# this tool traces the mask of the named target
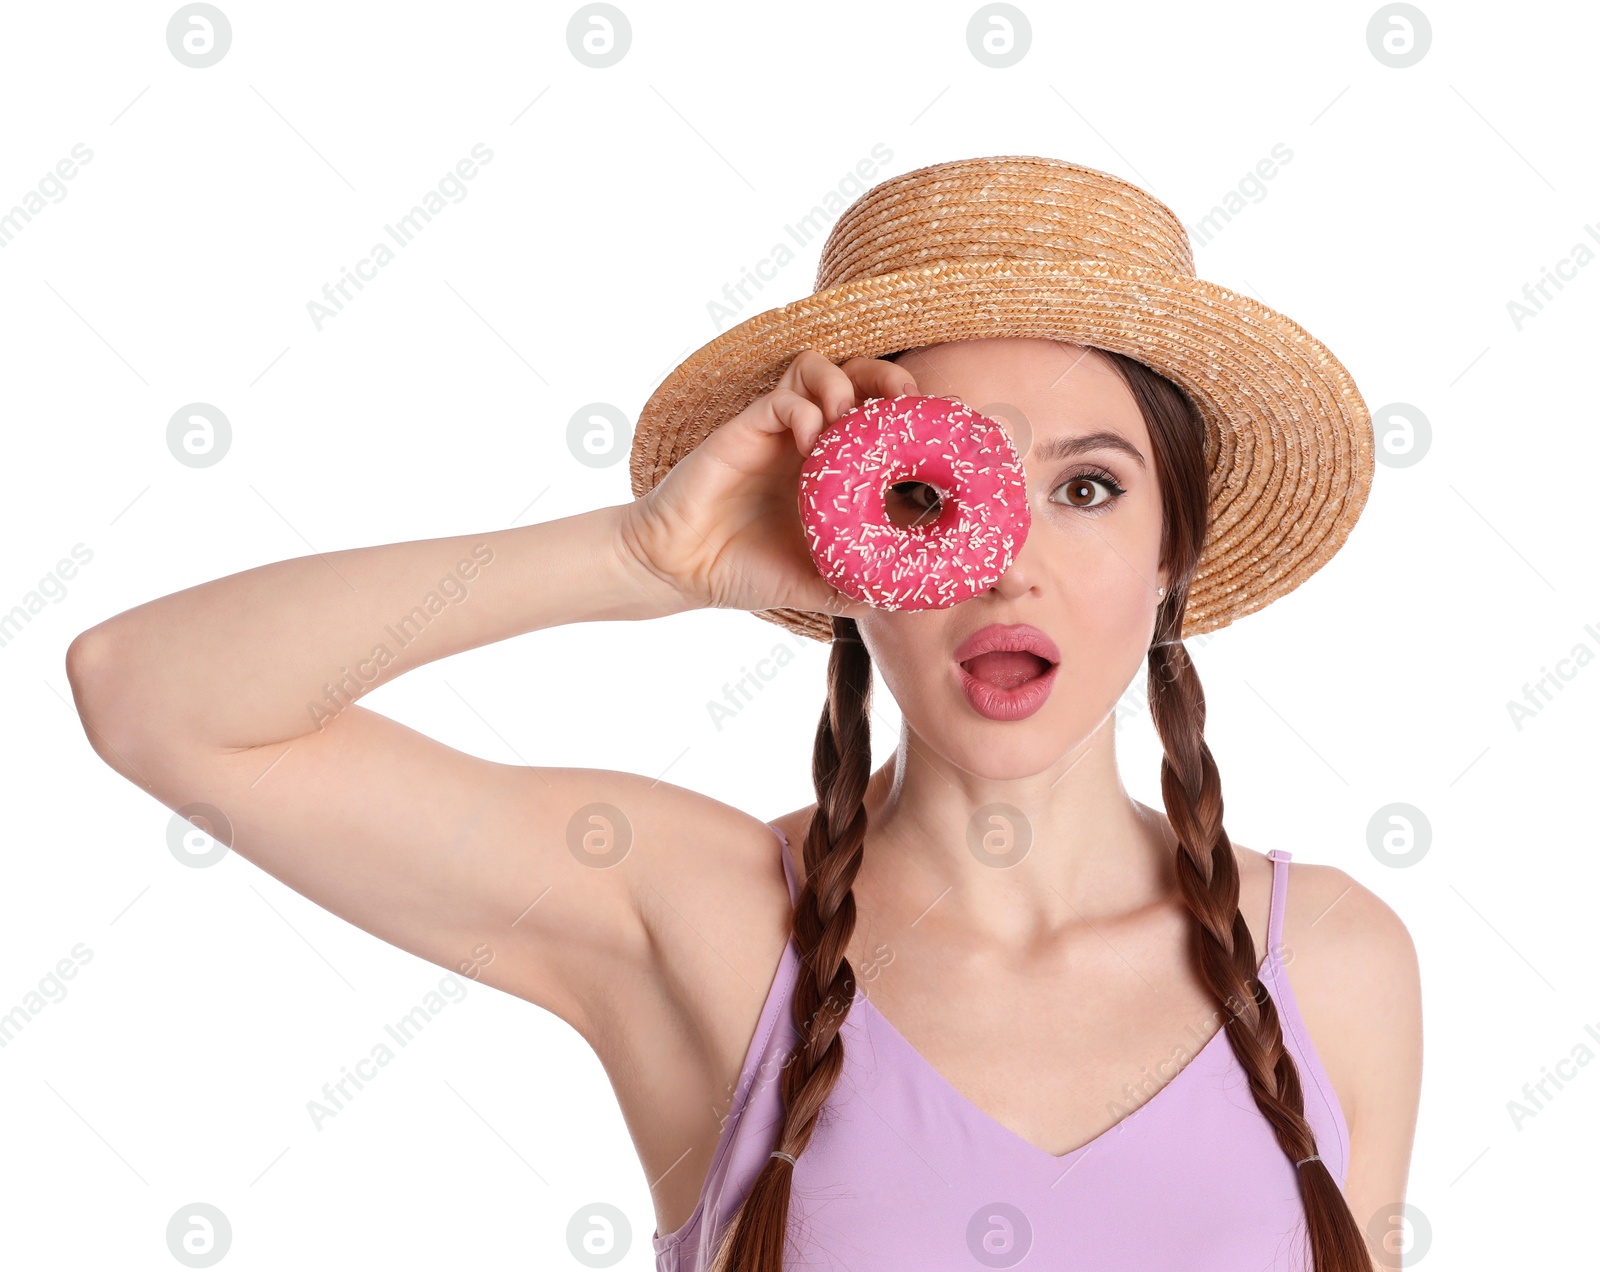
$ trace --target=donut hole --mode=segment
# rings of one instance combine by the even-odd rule
[[[937,487],[915,479],[892,483],[885,492],[885,508],[889,521],[901,529],[912,530],[928,530],[937,522],[943,510],[942,496]]]

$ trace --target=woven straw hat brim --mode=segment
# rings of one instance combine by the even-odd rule
[[[877,357],[919,345],[995,336],[1046,337],[1127,354],[1165,376],[1187,393],[1204,422],[1210,505],[1207,536],[1189,594],[1182,634],[1186,638],[1223,627],[1295,589],[1324,565],[1344,543],[1367,500],[1375,465],[1370,414],[1351,376],[1329,349],[1296,322],[1256,300],[1186,273],[1098,260],[1062,261],[970,256],[848,281],[743,321],[696,351],[657,387],[639,417],[629,459],[633,493],[641,497],[711,431],[772,389],[797,353],[812,347],[837,364],[852,356]],[[832,640],[828,615],[785,608],[755,611],[759,617],[816,640]]]

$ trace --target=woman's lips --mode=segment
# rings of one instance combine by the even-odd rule
[[[976,656],[968,662],[981,674],[975,675],[962,663],[954,663],[961,687],[969,702],[978,713],[991,720],[1012,721],[1029,717],[1041,708],[1052,690],[1058,666],[1028,653],[988,654]]]
[[[1060,657],[1059,649],[1047,633],[1027,623],[1005,624],[991,623],[970,634],[956,650],[953,659],[959,684],[976,712],[992,720],[1017,720],[1031,715],[1043,705],[1053,686]]]

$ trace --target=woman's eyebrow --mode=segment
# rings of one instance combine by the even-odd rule
[[[1113,449],[1127,454],[1143,468],[1146,466],[1144,457],[1137,447],[1119,434],[1111,431],[1101,431],[1083,435],[1067,435],[1054,437],[1037,445],[1034,452],[1041,460],[1052,461],[1070,458],[1085,452],[1097,449]]]

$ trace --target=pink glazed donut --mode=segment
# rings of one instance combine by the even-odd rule
[[[946,608],[990,589],[1011,565],[1026,538],[1031,522],[1022,462],[1003,426],[961,402],[933,396],[904,395],[869,399],[824,431],[800,473],[800,510],[810,552],[820,575],[845,596],[889,611]],[[894,523],[887,512],[886,491],[896,483],[916,480],[935,488],[940,494],[940,516],[925,527],[905,528]]]

